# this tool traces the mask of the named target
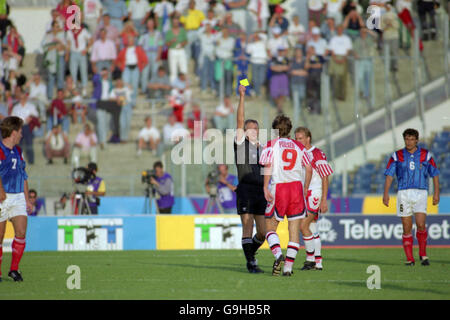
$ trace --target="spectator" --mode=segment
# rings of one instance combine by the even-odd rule
[[[305,60],[303,56],[303,52],[301,48],[296,48],[294,52],[294,58],[291,65],[290,69],[290,73],[291,79],[290,78],[292,96],[294,107],[294,112],[301,112],[301,107],[305,101],[306,95],[306,84],[308,73],[305,66],[306,64]]]
[[[289,78],[288,80],[289,65],[290,63],[287,57],[287,47],[279,47],[277,56],[272,58],[270,65],[271,72],[270,85],[270,94],[275,103],[278,113],[281,114],[283,113],[283,105],[285,98],[289,96]]]
[[[120,32],[117,28],[117,27],[111,24],[111,20],[110,16],[107,13],[102,16],[102,22],[98,25],[95,36],[95,40],[100,38],[100,33],[102,29],[106,30],[106,38],[110,40],[119,48],[119,40]],[[102,70],[98,70],[99,73]]]
[[[282,36],[282,31],[280,27],[276,26],[271,29],[271,33],[272,35],[269,39],[267,43],[268,53],[270,59],[271,59],[277,55],[278,49],[280,47],[284,47],[288,48],[289,44],[286,38]]]
[[[45,150],[45,155],[48,161],[47,164],[53,164],[53,158],[64,157],[64,164],[68,164],[68,159],[70,155],[70,144],[67,136],[61,129],[61,125],[56,125],[46,135],[44,148]]]
[[[343,21],[342,10],[344,6],[346,1],[344,0],[326,0],[326,13],[327,11],[326,17],[329,18],[333,18],[334,22],[338,25],[342,24]]]
[[[321,37],[320,33],[320,29],[317,27],[313,27],[312,32],[311,30],[312,38],[312,39],[307,42],[307,47],[312,46],[313,46],[315,50],[315,54],[316,54],[323,57],[326,55],[327,47],[327,41]]]
[[[279,5],[275,6],[275,11],[269,23],[269,26],[273,31],[275,27],[279,27],[281,30],[281,35],[284,35],[283,36],[288,34],[289,22],[283,15],[284,11],[284,9]]]
[[[236,38],[244,29],[241,28],[239,24],[235,23],[233,20],[233,16],[231,12],[227,12],[221,24],[221,29],[227,29],[229,33],[229,34],[232,38]]]
[[[215,0],[210,0],[209,2],[209,6],[208,10],[213,11],[215,16],[220,20],[223,19],[227,11],[226,7],[219,1]]]
[[[128,12],[127,7],[124,0],[106,0],[103,2],[104,6],[104,7],[111,18],[111,24],[116,27],[119,32],[122,30],[124,21],[128,16]]]
[[[141,89],[143,93],[147,92],[147,88],[149,77],[152,78],[157,74],[158,67],[160,66],[160,63],[162,51],[162,47],[164,43],[164,40],[160,31],[156,29],[155,20],[151,17],[147,22],[147,32],[142,35],[139,39],[139,46],[141,46],[146,53],[148,62],[141,74]]]
[[[343,101],[346,99],[347,76],[348,74],[348,56],[352,48],[352,42],[350,38],[343,33],[343,26],[341,25],[337,27],[337,35],[331,38],[329,45],[329,49],[331,56],[329,68],[329,75],[330,73],[333,89],[333,93],[336,98]]]
[[[238,38],[236,39],[233,53],[234,57],[234,62],[236,66],[237,72],[237,80],[239,81],[247,78],[249,62],[249,56],[246,51],[247,43],[247,37],[245,32],[242,32]],[[236,90],[236,94],[239,94],[238,87],[239,89],[239,85],[237,82]],[[254,90],[246,90],[246,94],[249,95]]]
[[[53,23],[57,23],[56,24],[59,30],[64,32],[64,24],[65,24],[60,15],[58,11],[59,10],[53,9],[52,8],[51,13],[52,18],[50,22],[48,22],[45,29],[46,33],[47,33],[51,32],[53,27]]]
[[[266,48],[267,48],[267,39],[265,33],[255,33],[250,38],[250,42],[247,46],[246,50],[250,57],[249,58],[251,66],[252,74],[252,83],[256,97],[261,95],[261,88],[264,84],[267,77],[267,66],[268,56]]]
[[[160,143],[161,137],[159,130],[153,126],[151,117],[147,116],[145,119],[145,126],[139,131],[138,138],[138,149],[137,154],[139,157],[142,153],[142,150],[147,147],[151,150],[153,155],[156,155],[158,147]]]
[[[349,13],[345,18],[344,20],[343,27],[345,30],[347,35],[351,37],[352,40],[355,40],[358,36],[359,38],[361,28],[364,28],[365,26],[364,22],[361,16],[357,11],[358,10],[354,9],[349,12]]]
[[[314,21],[317,27],[321,25],[323,16],[326,12],[327,5],[327,1],[325,0],[308,0],[308,13],[309,19]]]
[[[94,74],[99,72],[103,69],[106,68],[113,71],[113,62],[117,57],[117,48],[114,42],[107,38],[107,34],[106,29],[102,28],[100,31],[100,38],[93,43],[91,55],[90,59],[92,64],[92,71]]]
[[[148,1],[144,0],[131,0],[128,5],[128,18],[133,22],[134,26],[140,35],[142,35],[146,28],[146,21],[150,15],[150,7]]]
[[[298,15],[294,15],[292,19],[292,23],[289,25],[288,32],[288,40],[291,47],[293,48],[301,46],[306,43],[306,39],[305,30],[304,26],[300,23],[300,20]]]
[[[19,66],[22,67],[23,60],[25,55],[25,50],[23,38],[18,32],[16,27],[12,24],[9,29],[9,31],[5,38],[3,40],[3,45],[4,45],[8,46],[9,50],[15,54],[19,55],[21,57],[19,61]]]
[[[238,182],[237,177],[228,173],[228,165],[224,164],[218,164],[217,167],[218,174],[217,193],[219,202],[223,213],[228,214],[236,213],[236,192]],[[206,178],[205,188],[208,194],[210,194],[210,182]]]
[[[233,107],[231,103],[231,101],[229,97],[224,97],[223,103],[216,107],[213,119],[214,124],[216,128],[224,132],[229,128],[233,128],[234,124],[233,112]]]
[[[64,95],[64,99],[71,99],[77,95],[78,95],[78,91],[72,78],[70,74],[65,77]]]
[[[215,47],[216,40],[217,36],[213,32],[212,26],[210,24],[206,24],[204,28],[204,32],[200,36],[200,46],[199,65],[201,72],[200,83],[202,94],[206,91],[207,87],[209,87],[211,91],[218,91],[216,82],[214,76]]]
[[[187,125],[190,132],[192,138],[202,138],[202,132],[206,130],[207,128],[207,119],[204,115],[202,111],[198,102],[194,100],[194,101],[191,102],[191,111],[188,113],[187,118]],[[197,122],[197,127],[196,125]]]
[[[400,24],[399,45],[402,48],[409,49],[411,46],[411,38],[414,34],[415,25],[411,15],[412,9],[412,0],[396,0],[396,9],[399,17],[403,24]],[[405,40],[406,44],[404,46],[403,44]]]
[[[325,60],[322,56],[316,55],[314,47],[310,46],[311,47],[307,47],[307,54],[305,66],[308,72],[306,87],[307,105],[310,112],[313,113],[320,114],[321,112],[320,102],[321,76],[322,68]]]
[[[218,81],[223,78],[224,88],[224,92],[225,96],[231,96],[232,92],[233,76],[233,52],[235,44],[235,39],[229,36],[229,32],[227,28],[222,28],[221,36],[218,37],[217,41],[216,50],[215,75],[215,79]]]
[[[100,204],[100,199],[98,198],[106,195],[106,189],[105,182],[102,178],[97,175],[98,171],[97,163],[93,162],[89,162],[87,166],[88,170],[92,172],[93,176],[88,182],[85,193],[89,206],[89,210],[91,214],[98,214],[98,208]],[[82,214],[87,212],[83,208],[82,210]]]
[[[47,97],[47,86],[42,82],[40,74],[38,72],[34,72],[32,81],[31,81],[26,84],[26,88],[29,90],[29,100],[37,106],[39,113],[39,117],[42,121],[46,121],[46,106],[48,102]]]
[[[183,24],[186,31],[187,43],[186,50],[187,48],[187,56],[188,62],[192,56],[194,60],[195,67],[194,68],[196,74],[198,74],[198,66],[197,62],[200,50],[199,45],[199,29],[205,17],[204,13],[200,10],[196,9],[195,0],[189,0],[189,8],[186,15],[181,16],[180,21]]]
[[[66,65],[65,61],[66,41],[64,33],[59,27],[57,22],[53,21],[50,31],[46,33],[42,42],[42,46],[44,53],[44,62],[47,72],[47,97],[50,101],[54,96],[54,91],[55,83],[58,89],[62,89],[64,86],[65,69]]]
[[[97,26],[99,23],[103,13],[103,6],[101,0],[83,0],[83,12],[84,22],[87,26],[90,33],[94,34],[97,29]]]
[[[335,19],[332,17],[327,17],[325,21],[322,24],[320,28],[320,32],[325,40],[328,42],[329,42],[332,37],[336,34],[336,28]]]
[[[183,122],[183,112],[185,107],[191,100],[192,91],[188,87],[187,78],[186,80],[186,75],[181,73],[177,79],[172,83],[172,90],[169,99],[169,103],[173,109],[173,114],[175,115],[177,122]]]
[[[391,71],[397,72],[398,68],[396,56],[398,55],[399,43],[399,30],[400,24],[398,20],[398,16],[394,13],[390,4],[387,4],[386,9],[386,13],[382,17],[381,21],[381,25],[383,32],[383,42],[389,46],[390,58],[390,67]]]
[[[107,136],[109,131],[109,124],[111,121],[111,116],[105,109],[101,107],[101,104],[109,101],[110,93],[113,89],[113,85],[111,80],[107,69],[103,69],[100,73],[95,74],[93,77],[93,93],[92,97],[96,102],[91,105],[91,107],[96,113],[96,121],[97,119],[96,127],[98,134],[98,142],[102,150],[107,140]]]
[[[97,162],[97,137],[95,133],[89,124],[85,124],[83,130],[76,137],[72,154],[72,163],[74,168],[78,168],[80,164],[80,157],[85,156],[89,156],[89,161],[93,162]]]
[[[116,81],[115,87],[112,90],[109,98],[115,100],[120,109],[119,126],[119,134],[121,142],[127,142],[129,137],[132,115],[132,92],[131,88],[127,85],[123,83],[122,79],[118,78]],[[118,130],[113,130],[114,133]]]
[[[36,190],[32,189],[31,188],[28,192],[28,198],[30,202],[32,207],[31,210],[28,214],[29,216],[46,215],[47,215],[45,207],[45,200],[41,198],[37,198],[37,194]]]
[[[70,119],[69,121],[68,112],[66,106],[64,102],[64,89],[58,89],[56,98],[52,101],[48,111],[47,127],[47,131],[50,131],[55,125],[61,124],[64,132],[68,133],[69,131]]]
[[[87,55],[88,51],[91,46],[91,36],[87,30],[82,25],[80,29],[74,29],[67,31],[66,38],[67,36],[67,45],[68,49],[66,55],[66,62],[69,58],[69,52],[70,54],[70,73],[75,83],[77,82],[78,74],[79,71],[81,75],[82,95],[83,97],[87,95],[88,73],[88,60]]]
[[[161,0],[161,1],[156,3],[154,8],[153,11],[156,23],[160,32],[164,35],[169,31],[170,27],[170,19],[169,17],[173,14],[174,10],[174,8],[173,4],[169,1],[165,0]]]
[[[165,148],[171,147],[172,146],[181,141],[182,139],[190,136],[190,132],[184,127],[182,123],[176,121],[176,118],[174,114],[172,114],[168,117],[168,121],[163,127],[163,140]]]
[[[231,11],[232,15],[232,18],[233,22],[239,25],[241,30],[248,30],[247,23],[247,0],[223,0],[223,4],[226,6],[227,10]]]
[[[172,17],[172,28],[167,32],[166,37],[166,44],[168,47],[168,55],[170,78],[172,83],[180,72],[186,74],[188,70],[188,64],[185,47],[187,44],[187,35],[185,29],[180,26],[180,22],[178,17]]]
[[[132,36],[130,36],[128,41],[127,46],[120,51],[116,60],[116,64],[122,72],[122,78],[124,82],[131,85],[133,90],[132,97],[132,104],[135,104],[138,92],[139,80],[139,73],[143,71],[148,62],[147,56],[144,50],[139,46],[135,46],[135,38]]]
[[[202,21],[202,32],[208,24],[211,27],[212,31],[216,31],[213,29],[216,28],[218,25],[220,21],[219,20],[213,9],[208,9],[206,19]]]
[[[187,11],[189,10],[189,5],[191,0],[178,0],[176,4],[175,9],[177,15],[182,15]],[[197,9],[201,11],[206,12],[208,8],[208,4],[209,0],[193,0]]]
[[[154,163],[153,168],[156,174],[156,179],[152,177],[150,179],[151,183],[154,187],[159,196],[157,200],[158,212],[161,214],[170,214],[174,203],[174,190],[173,179],[171,175],[163,170],[163,166],[162,162],[158,161]]]
[[[71,113],[72,111],[72,119],[74,124],[78,123],[80,118],[81,118],[81,123],[86,124],[87,106],[83,104],[81,96],[77,95],[72,101],[73,103]]]
[[[17,72],[20,59],[19,55],[15,54],[6,47],[2,47],[2,59],[0,59],[0,78],[1,78],[3,82],[7,82],[9,80],[10,72],[12,71]]]
[[[127,47],[128,45],[129,37],[131,36],[138,40],[139,36],[139,33],[131,21],[126,21],[124,24],[124,26],[120,34],[120,48]]]
[[[13,108],[11,114],[12,116],[16,116],[20,118],[25,122],[22,128],[22,140],[20,143],[20,145],[25,152],[27,158],[28,164],[34,164],[33,136],[32,132],[34,127],[39,116],[38,112],[34,104],[33,104],[28,101],[28,97],[26,93],[21,93],[19,96],[19,101]]]
[[[147,87],[148,87],[149,91],[148,92],[149,98],[154,99],[160,99],[164,98],[169,95],[170,91],[172,88],[169,77],[168,77],[166,73],[166,69],[162,66],[160,66],[156,75],[152,76],[149,83]]]
[[[248,3],[247,10],[249,11],[250,19],[250,28],[246,29],[249,33],[253,33],[259,31],[266,31],[267,29],[268,20],[270,17],[269,4],[268,6],[269,0],[250,0]]]
[[[360,93],[364,99],[368,99],[374,80],[374,76],[373,59],[376,55],[375,49],[376,49],[375,43],[373,38],[377,35],[372,31],[366,28],[362,28],[360,37],[355,41],[354,46],[354,55],[357,60],[358,66],[357,78],[359,83]]]

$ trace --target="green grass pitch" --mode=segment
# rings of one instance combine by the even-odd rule
[[[96,252],[26,252],[21,263],[21,269],[24,279],[24,283],[15,283],[6,276],[11,257],[11,253],[4,253],[2,266],[3,280],[0,284],[0,299],[170,299],[181,300],[198,299],[202,300],[243,299],[255,300],[280,299],[286,300],[317,299],[450,299],[450,249],[436,248],[428,248],[431,265],[427,268],[418,263],[413,267],[403,266],[404,255],[402,247],[390,249],[323,249],[324,271],[300,271],[305,255],[303,249],[299,252],[292,277],[275,277],[271,275],[273,256],[269,250],[261,250],[257,257],[265,274],[250,274],[246,271],[242,250],[146,251]],[[70,264],[79,266],[81,273],[81,289],[68,290],[66,284],[70,275],[65,272]],[[369,276],[366,269],[371,265],[378,265],[381,270],[381,289],[368,290],[366,283]]]

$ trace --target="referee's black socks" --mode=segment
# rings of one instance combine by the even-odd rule
[[[254,261],[253,242],[252,238],[246,237],[244,238],[242,238],[242,246],[247,262],[251,262]]]
[[[252,245],[253,255],[254,255],[261,245],[264,243],[265,239],[264,236],[262,240],[259,240],[255,234],[252,239]]]

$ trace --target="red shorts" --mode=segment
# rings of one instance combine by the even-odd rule
[[[305,217],[305,203],[303,193],[303,184],[299,181],[295,181],[293,182],[276,184],[271,186],[271,192],[274,199],[273,203],[268,203],[265,214],[265,218],[271,218],[275,214],[276,220],[283,221],[285,215],[289,221],[290,220],[300,219]]]

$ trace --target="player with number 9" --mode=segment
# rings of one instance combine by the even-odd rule
[[[26,165],[22,155],[22,152],[18,145],[22,137],[22,131],[23,121],[20,117],[11,116],[6,118],[1,122],[0,127],[2,138],[0,145],[0,282],[1,277],[2,245],[6,227],[7,220],[11,220],[14,230],[15,236],[12,245],[12,258],[10,270],[8,274],[14,281],[24,281],[18,268],[25,248],[25,240],[27,224],[27,212],[31,212],[32,206],[28,198],[28,177],[25,170]]]
[[[419,255],[422,265],[429,265],[429,260],[426,253],[427,237],[426,222],[426,218],[428,191],[428,179],[432,176],[434,186],[433,205],[439,204],[439,171],[433,158],[429,151],[418,146],[419,132],[414,129],[406,129],[403,133],[405,148],[394,152],[390,158],[385,171],[386,180],[384,188],[383,205],[389,206],[389,190],[393,180],[393,176],[397,174],[398,184],[397,207],[397,216],[401,217],[403,228],[403,245],[407,260],[406,265],[411,266],[415,264],[413,253],[412,216],[414,215],[417,228],[416,235],[419,245]]]
[[[263,150],[261,155],[260,162],[264,167],[264,194],[268,203],[265,214],[266,220],[266,238],[270,248],[275,257],[275,261],[273,265],[272,275],[280,275],[282,266],[284,263],[283,275],[288,276],[292,275],[292,268],[299,248],[300,222],[305,216],[305,194],[304,190],[309,190],[307,185],[311,179],[312,171],[309,158],[302,143],[289,138],[290,132],[292,128],[292,124],[289,118],[283,115],[275,117],[271,128],[278,131],[279,138],[269,141]],[[279,237],[276,232],[279,222],[283,220],[285,216],[288,218],[289,241],[286,253],[286,259],[282,254]],[[272,183],[269,188],[269,180],[272,179]]]

